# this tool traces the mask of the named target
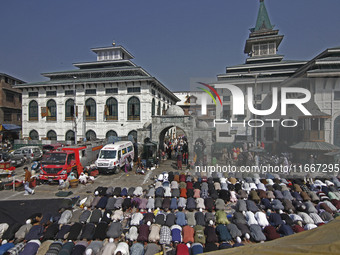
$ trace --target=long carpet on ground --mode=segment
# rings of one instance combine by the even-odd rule
[[[228,250],[215,251],[207,254],[222,255],[226,255],[230,254],[237,255],[280,255],[313,254],[317,255],[336,254],[340,254],[340,236],[339,232],[340,228],[340,218],[336,218],[336,219],[324,225],[311,230],[301,232],[293,235],[262,243],[235,248]]]
[[[24,224],[27,218],[36,213],[46,213],[48,212],[53,214],[51,215],[57,215],[60,208],[65,207],[63,208],[71,207],[73,202],[71,198],[61,199],[39,199],[35,200],[31,199],[27,200],[20,200],[0,201],[0,224],[5,222],[11,224],[18,222]]]

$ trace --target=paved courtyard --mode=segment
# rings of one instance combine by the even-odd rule
[[[80,185],[76,188],[69,188],[68,190],[74,192],[70,197],[76,196],[80,196],[82,198],[93,192],[98,186],[102,186],[107,187],[111,186],[116,187],[116,186],[125,187],[134,187],[141,186],[144,188],[153,183],[153,177],[164,171],[178,171],[173,168],[175,161],[170,160],[166,160],[161,163],[160,167],[153,170],[147,171],[145,175],[140,175],[135,173],[135,166],[133,171],[126,173],[121,171],[119,174],[105,175],[98,175],[95,179],[94,184]],[[57,184],[48,185],[50,184],[45,184],[39,185],[35,188],[35,195],[24,196],[24,191],[4,190],[0,191],[0,200],[14,200],[31,199],[35,199],[58,198],[54,195],[59,191]],[[21,168],[16,169],[16,178],[22,180],[24,175],[23,167],[19,167]]]
[[[126,173],[122,171],[118,174],[106,175],[101,174],[96,177],[93,184],[82,185],[80,184],[75,188],[69,188],[68,190],[74,193],[69,197],[79,196],[82,198],[93,192],[99,186],[107,187],[111,186],[116,187],[134,187],[141,186],[145,188],[154,182],[153,177],[165,171],[179,171],[174,166],[176,165],[176,161],[172,160],[165,160],[167,161],[162,161],[159,167],[155,169],[146,171],[145,175],[135,174],[136,167],[134,167],[133,171]],[[0,191],[0,200],[11,200],[34,199],[56,198],[58,197],[54,195],[59,191],[56,183],[51,185],[47,184],[38,185],[35,189],[35,195],[25,196],[24,195],[23,187],[16,191],[10,190],[4,190]],[[293,173],[289,174],[280,174],[281,177],[290,178],[319,177],[328,178],[337,174],[334,173],[323,174],[319,173],[311,174],[301,173]],[[23,167],[15,169],[16,173],[15,179],[22,180],[24,179],[24,172]],[[238,178],[249,176],[253,174],[237,172],[234,176]],[[238,171],[239,167],[237,167]]]

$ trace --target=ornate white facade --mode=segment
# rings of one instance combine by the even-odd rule
[[[68,71],[42,74],[50,81],[23,84],[16,86],[22,90],[22,107],[23,111],[22,122],[22,130],[23,138],[40,139],[48,139],[61,141],[74,139],[74,131],[77,131],[77,141],[84,138],[91,139],[96,138],[101,139],[112,135],[123,136],[131,135],[136,136],[137,129],[142,128],[145,122],[151,122],[152,115],[162,115],[169,106],[175,104],[179,99],[161,83],[142,68],[135,65],[131,60],[133,57],[123,46],[114,46],[91,49],[97,54],[97,61],[73,64],[80,69]],[[76,108],[72,105],[75,99]],[[75,87],[76,95],[72,94]],[[76,114],[76,121],[73,120]]]

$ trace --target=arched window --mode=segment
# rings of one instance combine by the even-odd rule
[[[106,138],[108,139],[110,137],[117,137],[118,136],[116,132],[112,130],[108,131],[106,134]]]
[[[116,99],[111,97],[106,102],[105,108],[105,112],[106,120],[118,120],[118,103]]]
[[[65,135],[65,140],[68,141],[73,141],[74,143],[75,139],[75,134],[73,130],[68,130]]]
[[[91,99],[86,100],[85,107],[85,114],[86,120],[95,121],[96,119],[96,103],[94,99],[90,98]]]
[[[86,133],[86,140],[88,141],[92,141],[96,140],[96,133],[92,130],[88,130]]]
[[[140,102],[138,98],[136,97],[131,97],[128,101],[128,120],[140,120]]]
[[[47,132],[47,139],[50,140],[56,141],[57,139],[57,135],[55,131],[53,130],[51,130]]]
[[[152,99],[152,116],[156,115],[155,114],[155,99]]]
[[[158,116],[162,115],[161,114],[161,104],[162,103],[158,102],[157,113]]]
[[[131,130],[128,134],[129,139],[130,137],[133,138],[134,141],[132,142],[137,142],[137,131],[136,130],[132,130],[132,132]]]
[[[72,120],[74,116],[74,100],[72,99],[68,99],[65,104],[65,120]]]
[[[47,107],[47,121],[56,121],[57,114],[56,109],[56,104],[55,100],[52,99],[48,101],[46,105]]]
[[[34,100],[29,103],[29,121],[37,121],[38,119],[38,103]]]
[[[31,130],[29,134],[29,138],[32,140],[39,140],[39,135],[37,131],[35,130]]]

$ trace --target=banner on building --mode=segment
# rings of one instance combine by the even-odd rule
[[[43,118],[48,116],[48,114],[47,107],[41,107],[41,117]]]

